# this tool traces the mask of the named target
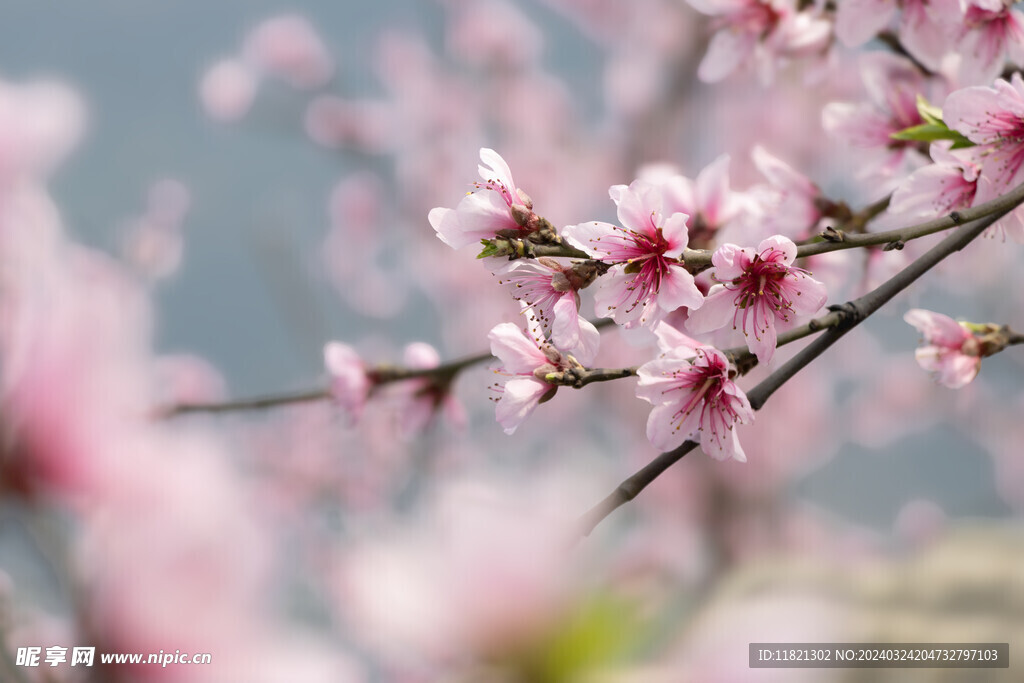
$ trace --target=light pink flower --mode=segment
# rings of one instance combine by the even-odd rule
[[[1001,73],[1007,61],[1019,64],[1024,57],[1024,15],[1018,9],[1011,9],[1014,2],[1006,0],[961,0],[962,17],[958,23],[958,31],[953,37],[957,53],[961,55],[960,72],[960,81],[965,84],[988,84]]]
[[[483,164],[477,169],[483,181],[474,183],[475,191],[467,193],[455,209],[436,207],[429,212],[428,218],[439,239],[456,249],[496,236],[500,231],[509,230],[524,234],[529,230],[523,226],[532,214],[532,200],[516,186],[507,163],[493,150],[484,148],[479,152]]]
[[[506,377],[503,384],[495,383],[491,388],[501,395],[496,400],[496,418],[507,434],[513,434],[521,423],[529,416],[540,402],[553,395],[558,387],[542,380],[546,374],[574,368],[574,360],[584,366],[592,361],[599,343],[599,333],[592,327],[580,329],[585,339],[578,349],[576,356],[564,355],[554,347],[539,338],[539,329],[532,330],[529,336],[514,323],[500,323],[488,333],[492,353],[501,363],[494,368],[495,373]]]
[[[726,234],[731,241],[752,243],[773,235],[781,234],[794,239],[806,238],[822,217],[820,203],[822,196],[820,188],[808,178],[758,145],[751,150],[751,157],[755,166],[768,182],[754,186],[747,193],[743,211]]]
[[[663,198],[663,212],[667,214],[682,213],[688,216],[687,224],[689,241],[695,247],[711,243],[718,230],[739,214],[742,205],[736,192],[730,192],[729,175],[730,156],[722,155],[702,170],[694,181],[678,174],[665,180],[662,186]]]
[[[595,258],[615,264],[609,272],[600,278],[595,300],[597,315],[612,318],[624,327],[651,326],[679,307],[700,308],[702,296],[694,283],[694,279],[678,260],[687,246],[686,214],[675,213],[665,216],[662,210],[662,194],[651,184],[638,180],[629,186],[617,185],[610,188],[610,195],[618,206],[618,217],[624,228],[596,221],[563,228],[563,236],[574,245],[586,251]]]
[[[959,90],[949,95],[943,107],[943,120],[951,128],[957,130],[977,145],[971,151],[973,161],[981,167],[980,173],[994,184],[994,191],[1002,192],[1024,181],[1024,91],[1024,82],[1019,73],[1015,73],[1010,82],[1001,79],[996,81],[993,87],[970,87]]]
[[[805,270],[792,266],[797,250],[793,241],[781,236],[775,236],[762,241],[755,250],[728,243],[716,250],[712,257],[715,284],[711,289],[701,309],[690,313],[686,326],[692,333],[709,332],[725,326],[731,317],[733,327],[742,329],[750,349],[762,363],[770,361],[774,354],[778,332],[795,326],[798,315],[816,313],[828,298],[823,284],[812,278]]]
[[[794,0],[688,0],[689,4],[701,12],[716,18],[713,24],[717,30],[698,69],[698,77],[704,82],[715,82],[723,79],[743,64],[751,63],[757,66],[761,82],[766,85],[772,82],[776,65],[791,59],[825,54],[831,35],[831,24],[827,20],[797,10]]]
[[[916,148],[916,142],[892,140],[890,134],[925,123],[917,109],[917,95],[928,93],[930,88],[918,68],[907,59],[880,51],[865,54],[861,58],[861,74],[870,102],[861,104],[831,103],[824,108],[822,115],[823,126],[828,133],[844,139],[849,145],[877,150],[882,160],[880,171],[886,174],[894,174],[907,159],[907,154]]]
[[[330,393],[334,399],[350,417],[353,422],[361,417],[372,384],[363,361],[355,350],[348,345],[333,341],[326,344],[324,348],[325,365],[330,377]]]
[[[313,25],[304,17],[292,14],[269,18],[256,26],[247,37],[243,50],[245,57],[261,71],[283,79],[295,88],[310,89],[322,86],[330,80],[334,71],[334,64],[329,52]]]
[[[990,179],[980,176],[981,168],[973,159],[976,153],[969,149],[952,150],[950,141],[939,141],[931,145],[931,155],[934,163],[916,171],[907,178],[893,194],[888,214],[918,218],[938,216],[982,204],[998,196]],[[1024,243],[1024,208],[1017,207],[986,230],[986,236],[1008,235],[1015,241]]]
[[[950,3],[931,0],[845,0],[836,4],[835,34],[843,44],[850,47],[856,47],[874,38],[888,26],[897,7],[903,8],[899,26],[899,37],[901,45],[925,66],[937,71],[943,56],[949,49],[951,28],[960,14],[955,8],[951,16],[946,6]]]
[[[647,421],[647,435],[652,444],[665,451],[673,450],[688,439],[698,441],[706,454],[718,460],[735,459],[743,463],[747,460],[735,429],[736,423],[745,424],[754,421],[753,411],[744,393],[732,380],[728,359],[719,350],[706,346],[691,347],[682,344],[670,352],[638,368],[637,396],[655,405]]]
[[[579,302],[579,277],[574,274],[571,266],[564,267],[554,259],[544,257],[534,261],[514,260],[495,274],[499,276],[499,283],[508,287],[513,297],[523,305],[523,310],[532,314],[538,321],[544,333],[556,347],[572,353],[580,343],[581,327],[593,326],[578,314]]]
[[[211,117],[220,121],[231,122],[239,120],[247,114],[253,104],[259,84],[259,78],[249,65],[238,59],[233,58],[221,60],[212,65],[202,76],[199,86],[199,97],[204,110]]]
[[[417,378],[398,383],[393,393],[396,399],[400,433],[407,438],[420,433],[426,428],[436,413],[442,410],[452,425],[460,428],[466,425],[466,414],[463,406],[450,391],[450,377],[448,382],[440,382],[432,378]],[[425,342],[413,342],[406,347],[403,356],[403,363],[406,368],[414,370],[437,368],[441,363],[440,356],[435,348]]]
[[[980,368],[981,359],[979,346],[972,333],[965,327],[945,315],[922,309],[910,309],[904,316],[905,321],[916,328],[924,336],[926,345],[916,349],[915,356],[919,365],[925,370],[936,373],[938,382],[950,388],[960,388],[969,383],[977,374]]]

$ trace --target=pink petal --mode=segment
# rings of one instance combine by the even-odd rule
[[[698,78],[704,82],[716,82],[722,80],[731,73],[750,56],[754,49],[757,37],[747,32],[736,31],[726,28],[718,31],[712,38],[707,51],[698,68]]]
[[[503,367],[509,372],[516,374],[530,374],[537,368],[548,362],[543,353],[532,340],[528,338],[518,326],[512,323],[502,323],[497,325],[489,332],[488,337],[492,354],[501,360]]]
[[[646,429],[647,438],[655,447],[663,451],[671,451],[679,446],[696,431],[696,427],[699,419],[699,411],[695,410],[685,417],[682,424],[677,426],[673,422],[674,416],[678,409],[675,404],[656,405],[652,410],[648,418]]]
[[[561,235],[573,246],[586,252],[596,258],[604,258],[609,255],[609,251],[601,242],[602,238],[607,239],[607,237],[615,232],[615,226],[608,223],[593,221],[564,227],[561,231]]]
[[[536,408],[541,397],[550,389],[550,385],[533,378],[514,378],[507,381],[504,386],[504,391],[496,405],[496,419],[502,426],[506,434],[512,435],[519,426]]]
[[[758,244],[757,253],[761,255],[764,260],[769,260],[767,257],[767,252],[772,251],[782,255],[781,263],[788,266],[792,264],[795,259],[797,252],[797,248],[793,241],[788,238],[781,235],[775,235],[765,239]]]
[[[943,347],[959,349],[965,339],[969,337],[970,333],[953,319],[943,314],[921,309],[912,309],[905,312],[904,321],[913,326],[930,342]]]
[[[656,298],[658,307],[662,309],[665,313],[669,313],[679,308],[685,307],[692,311],[700,308],[703,303],[704,297],[696,286],[692,274],[680,267],[670,267],[667,274],[662,278]]]
[[[499,154],[493,150],[488,148],[482,148],[480,151],[480,157],[484,165],[478,166],[478,172],[481,178],[485,182],[495,180],[503,184],[510,193],[516,193],[517,187],[515,186],[509,166]]]
[[[707,333],[721,328],[731,323],[735,316],[736,309],[735,304],[735,293],[722,285],[715,285],[710,291],[703,304],[699,309],[690,311],[686,324],[687,329],[696,334]]]
[[[895,2],[891,0],[843,0],[837,4],[835,24],[835,34],[846,47],[856,47],[875,37],[889,22],[895,10]]]
[[[735,212],[735,207],[730,206],[729,199],[730,195],[729,172],[730,158],[728,154],[720,156],[702,170],[698,175],[696,181],[696,208],[710,225],[717,226],[729,220]]]

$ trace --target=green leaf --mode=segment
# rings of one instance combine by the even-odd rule
[[[476,258],[479,259],[494,256],[498,253],[498,246],[493,241],[486,239],[482,239],[481,242],[484,246],[483,250],[478,254]]]
[[[929,124],[945,126],[942,115],[942,109],[932,104],[922,95],[918,93],[917,98],[917,109],[922,118]]]
[[[939,140],[952,140],[954,149],[973,146],[972,142],[958,132],[950,129],[943,123],[936,124],[929,123],[915,126],[890,134],[891,139],[903,141],[912,141],[933,142]]]

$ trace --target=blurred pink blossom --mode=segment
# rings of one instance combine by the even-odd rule
[[[870,102],[858,104],[829,103],[822,112],[823,126],[828,133],[844,140],[851,145],[874,150],[879,159],[879,172],[888,175],[898,174],[907,163],[919,165],[920,160],[915,141],[893,141],[890,134],[925,123],[917,109],[917,95],[932,95],[935,88],[912,62],[902,57],[878,51],[864,54],[860,57],[861,74]]]
[[[978,373],[981,363],[980,348],[972,333],[964,326],[945,315],[921,309],[910,309],[904,316],[905,321],[916,328],[924,337],[925,345],[916,350],[915,356],[921,368],[935,373],[940,383],[951,388],[960,388],[971,382]]]
[[[331,341],[324,346],[324,359],[326,368],[330,378],[330,394],[353,422],[361,418],[372,383],[367,373],[367,368],[361,357],[352,347],[342,343]]]
[[[1013,8],[1014,0],[961,0],[959,9],[963,12],[952,38],[957,54],[961,55],[960,72],[960,81],[964,84],[988,85],[1002,72],[1007,61],[1019,66],[1024,57],[1024,16],[1019,9]]]
[[[221,121],[230,122],[241,120],[248,112],[254,101],[259,83],[259,78],[245,62],[234,58],[220,60],[209,67],[200,80],[199,89],[200,101],[206,113],[213,118]]]
[[[794,0],[688,0],[689,4],[702,13],[715,17],[713,24],[716,30],[707,52],[698,69],[698,77],[705,82],[715,82],[723,79],[743,64],[755,64],[762,84],[767,85],[773,83],[776,67],[794,58],[823,57],[829,45],[831,34],[831,23],[809,11],[798,11]]]
[[[252,29],[244,41],[243,53],[247,61],[255,66],[260,72],[281,78],[294,87],[302,89],[312,89],[326,84],[334,74],[334,64],[331,55],[313,25],[304,16],[287,14],[265,20]]]

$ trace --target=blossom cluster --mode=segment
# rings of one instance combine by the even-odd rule
[[[677,174],[612,186],[608,192],[617,209],[618,223],[591,221],[563,227],[557,234],[546,233],[527,194],[514,183],[509,166],[494,150],[482,149],[481,179],[455,208],[434,208],[428,217],[440,240],[456,248],[482,241],[486,249],[481,253],[520,303],[527,322],[526,333],[513,323],[500,323],[490,333],[492,352],[500,361],[494,372],[506,379],[496,384],[498,420],[511,435],[540,402],[552,398],[565,372],[584,372],[597,355],[599,335],[593,324],[580,315],[580,290],[597,283],[593,298],[596,317],[610,319],[627,331],[659,339],[662,355],[638,368],[638,396],[654,404],[647,433],[653,445],[669,451],[687,440],[698,441],[713,458],[746,460],[733,426],[754,420],[743,392],[733,381],[737,372],[726,355],[712,346],[694,342],[682,332],[708,334],[730,327],[741,332],[749,349],[761,362],[769,363],[775,352],[778,335],[819,310],[828,298],[824,285],[794,263],[797,246],[783,234],[768,237],[752,248],[725,242],[712,254],[712,268],[706,272],[689,266],[686,259],[691,228],[710,244],[728,220],[756,211],[754,202],[728,190],[727,158],[717,162],[694,181]],[[494,241],[505,239],[538,246],[569,246],[580,255],[565,264],[545,256],[532,263],[514,259],[506,266],[494,254]]]

